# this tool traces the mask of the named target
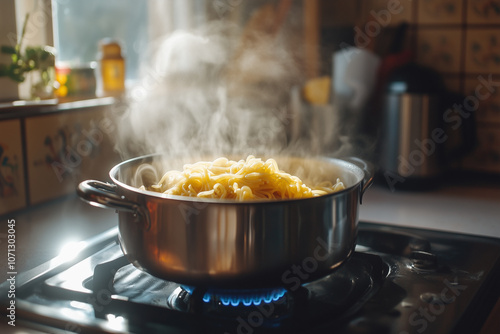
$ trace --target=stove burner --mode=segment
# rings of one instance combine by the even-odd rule
[[[342,322],[354,314],[362,308],[367,300],[377,292],[388,272],[388,268],[378,256],[355,252],[351,259],[333,273],[318,280],[303,285],[296,289],[286,289],[282,287],[267,289],[249,289],[245,290],[195,287],[183,285],[177,285],[168,296],[166,306],[171,309],[186,315],[193,314],[211,319],[225,328],[235,328],[241,324],[234,321],[243,319],[248,322],[258,322],[261,329],[299,329],[304,330],[320,323]],[[119,288],[117,292],[121,295],[125,296]]]
[[[178,286],[168,298],[168,304],[172,309],[180,311],[184,314],[202,315],[204,317],[211,319],[217,319],[216,323],[221,326],[227,328],[237,327],[239,323],[234,323],[235,319],[244,319],[258,317],[263,322],[259,325],[263,328],[274,328],[282,326],[293,317],[297,309],[295,298],[283,288],[267,289],[228,290],[220,289],[212,289],[208,290],[187,286]],[[306,305],[306,299],[301,302]]]
[[[242,306],[250,306],[252,305],[257,306],[263,303],[268,304],[277,301],[286,294],[286,289],[282,288],[277,288],[273,289],[252,289],[230,290],[216,289],[218,290],[209,290],[203,295],[202,299],[206,304],[211,302],[225,306],[231,306],[235,307]],[[180,287],[185,290],[190,294],[194,292],[194,287],[184,286],[184,285]]]

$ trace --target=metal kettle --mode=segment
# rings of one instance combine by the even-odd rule
[[[444,112],[455,103],[460,103],[460,96],[446,91],[444,84],[439,74],[432,69],[413,63],[408,63],[394,70],[388,79],[382,106],[382,116],[380,150],[379,160],[380,170],[387,183],[391,189],[407,189],[426,188],[437,184],[442,173],[449,168],[453,160],[469,151],[475,136],[472,118],[457,131],[451,131],[450,127],[444,121]]]

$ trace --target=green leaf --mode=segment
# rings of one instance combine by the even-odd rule
[[[36,55],[36,49],[32,47],[26,47],[25,52],[25,54],[23,58],[26,60],[33,59]]]
[[[17,52],[16,48],[11,46],[7,46],[3,45],[0,50],[2,52],[0,53],[9,54],[16,54]]]
[[[19,74],[11,78],[12,79],[17,82],[20,83],[24,82],[25,80],[25,78],[23,74]]]
[[[11,79],[19,83],[23,82],[25,80],[24,75],[24,71],[19,66],[12,64],[7,69],[8,71],[7,76]]]
[[[6,65],[2,64],[0,64],[0,77],[5,76],[7,76],[8,71]]]

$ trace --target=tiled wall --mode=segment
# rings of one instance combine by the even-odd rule
[[[467,169],[500,173],[500,0],[378,0],[334,1],[324,0],[322,4],[323,8],[321,16],[322,25],[351,25],[361,27],[369,20],[373,20],[373,13],[379,16],[378,21],[382,28],[389,28],[405,21],[410,24],[407,45],[414,50],[417,62],[435,69],[441,73],[449,90],[462,93],[472,103],[477,101],[475,112],[479,145],[475,151],[463,160],[463,167]]]

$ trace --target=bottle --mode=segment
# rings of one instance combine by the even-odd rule
[[[110,39],[104,39],[99,42],[98,69],[97,96],[120,96],[125,90],[125,60],[121,53],[121,48],[119,43]]]

